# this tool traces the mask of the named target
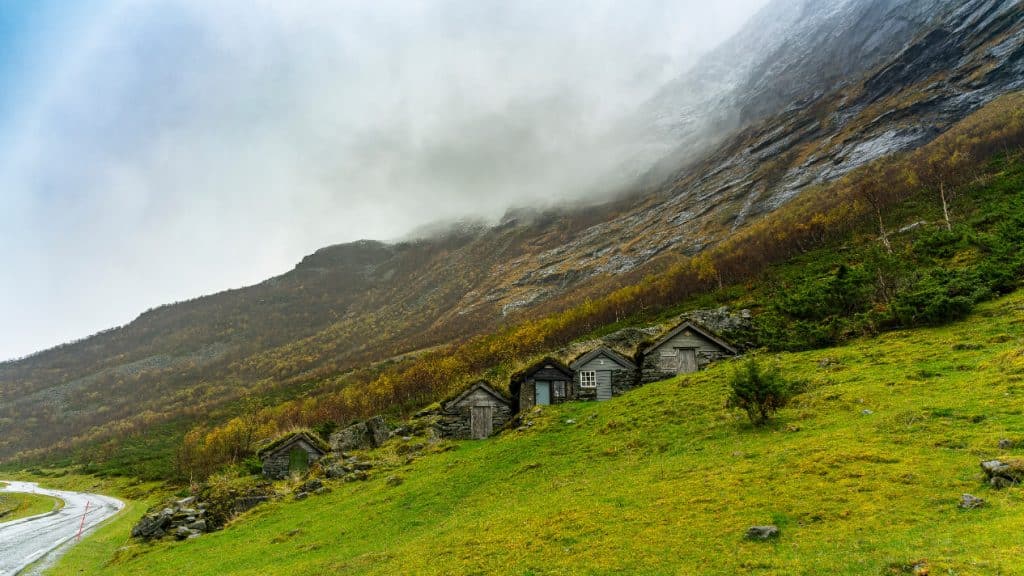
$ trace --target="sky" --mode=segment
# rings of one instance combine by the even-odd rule
[[[267,0],[0,0],[0,359],[18,357],[127,322],[151,307],[258,282],[291,269],[302,257],[324,246],[365,238],[395,240],[434,222],[473,218],[495,221],[509,208],[596,196],[604,179],[601,167],[613,165],[629,152],[608,137],[608,128],[627,118],[666,82],[682,74],[699,56],[735,32],[767,0],[517,0],[405,0],[280,2]]]

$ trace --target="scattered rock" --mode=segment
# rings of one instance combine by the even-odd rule
[[[744,537],[751,540],[758,540],[763,541],[772,539],[780,536],[780,531],[778,527],[774,525],[767,525],[763,526],[753,526],[747,529]]]
[[[404,479],[398,476],[391,476],[387,478],[387,485],[392,486],[392,487],[401,485],[404,481]]]
[[[330,479],[341,478],[353,471],[350,467],[340,464],[336,464],[326,469],[325,473],[326,477]]]
[[[799,425],[791,424],[786,427],[786,431],[789,432],[798,432],[802,429]]]
[[[983,507],[986,502],[982,499],[966,493],[961,496],[959,507],[965,509],[973,509]]]
[[[1007,488],[1015,485],[1015,482],[1005,477],[1001,476],[995,476],[990,479],[990,484],[993,488],[1000,489]]]
[[[1015,448],[1016,444],[1013,440],[1007,439],[1003,439],[999,440],[998,444],[998,448],[1004,450],[1009,450]]]
[[[195,508],[189,507],[197,501],[194,497],[171,501],[169,505],[155,509],[145,514],[131,530],[131,537],[146,540],[158,540],[172,534],[178,541],[196,537],[210,530],[212,526],[206,519],[206,506],[198,503]]]
[[[574,419],[568,419],[564,422],[567,424],[576,424],[576,420]]]
[[[999,460],[990,460],[979,463],[987,478],[990,485],[995,488],[1004,488],[1019,484],[1024,480],[1024,463],[1017,461],[1006,462]]]
[[[875,412],[869,409],[865,409],[861,411],[862,415],[871,415]]]
[[[294,495],[294,499],[298,501],[299,500],[303,500],[307,498],[308,498],[309,494],[305,492],[301,491],[300,492],[296,492]]]
[[[818,363],[818,367],[822,369],[826,369],[834,365],[840,364],[839,360],[831,357],[826,357],[821,359]]]
[[[306,492],[313,492],[323,487],[323,483],[320,479],[316,478],[311,478],[305,482],[300,486],[299,491]]]
[[[364,471],[357,471],[347,475],[342,479],[346,482],[364,481],[368,479],[369,475]]]

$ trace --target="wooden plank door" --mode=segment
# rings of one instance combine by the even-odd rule
[[[536,405],[551,405],[551,383],[548,381],[536,381],[535,383],[536,397],[535,395]]]
[[[596,397],[598,401],[610,400],[612,396],[612,375],[610,370],[601,370],[596,372],[596,382],[597,386],[596,393]]]
[[[696,372],[698,367],[696,356],[696,350],[691,348],[684,348],[679,350],[680,358],[679,373],[689,373]]]
[[[471,437],[474,439],[481,439],[489,437],[493,431],[493,407],[489,406],[473,406],[471,409]]]

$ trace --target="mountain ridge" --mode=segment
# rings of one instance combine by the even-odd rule
[[[837,13],[853,38],[898,8],[917,15],[936,5],[948,8],[939,21],[918,22],[915,33],[890,31],[903,44],[887,43],[888,60],[836,85],[831,77],[807,83],[823,93],[768,114],[769,101],[742,114],[762,119],[715,137],[722,143],[703,156],[687,159],[666,180],[658,166],[629,194],[605,204],[527,214],[514,212],[493,227],[467,226],[431,238],[389,243],[368,240],[326,247],[306,256],[290,271],[260,283],[149,310],[124,327],[0,365],[0,387],[7,401],[0,411],[0,457],[70,445],[76,435],[103,440],[113,422],[135,419],[134,432],[146,429],[144,414],[187,413],[195,416],[248,395],[363,368],[372,363],[503,326],[540,308],[556,308],[587,292],[631,283],[682,255],[695,255],[805,191],[888,154],[917,147],[996,96],[1022,86],[1024,75],[1024,17],[1017,1],[971,0],[954,9],[955,2],[873,0],[865,3],[837,2]],[[773,57],[798,71],[816,65],[799,54],[819,52],[802,46]],[[751,85],[776,77],[780,103],[796,96],[785,84],[788,79],[765,69]],[[828,13],[815,20],[818,33],[833,22]],[[690,137],[685,127],[675,130],[684,145]],[[872,15],[868,20],[849,17],[851,13]],[[769,7],[794,5],[780,0]]]

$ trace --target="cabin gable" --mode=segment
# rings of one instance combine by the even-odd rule
[[[437,425],[437,429],[441,436],[456,439],[480,439],[488,437],[506,425],[512,419],[512,404],[505,396],[498,392],[485,381],[481,381],[474,384],[451,400],[442,403],[441,419]]]
[[[642,354],[641,382],[646,383],[673,377],[678,374],[701,370],[711,363],[722,358],[735,355],[737,351],[732,345],[708,330],[690,321],[686,321],[671,330],[659,340],[644,350]]]
[[[576,359],[570,366],[576,372],[574,380],[574,397],[579,400],[607,400],[614,396],[619,395],[636,386],[637,367],[630,359],[606,347],[600,347]]]

